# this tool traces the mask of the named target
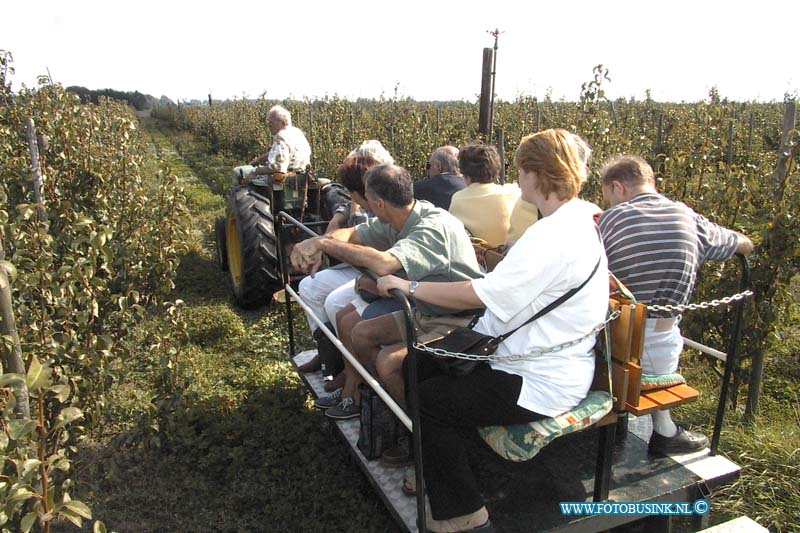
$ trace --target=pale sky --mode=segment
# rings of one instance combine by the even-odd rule
[[[15,73],[11,78],[14,88],[35,85],[36,76],[49,70],[54,80],[61,84],[142,92],[178,100],[216,98],[255,98],[265,92],[268,98],[338,96],[347,98],[391,96],[399,83],[399,95],[421,100],[478,99],[483,48],[494,46],[489,29],[500,28],[496,89],[499,99],[512,100],[519,94],[577,100],[582,83],[591,79],[593,67],[602,62],[610,71],[609,97],[644,97],[648,87],[655,101],[694,101],[707,99],[709,89],[716,84],[722,96],[735,100],[782,101],[784,93],[800,93],[797,27],[800,20],[800,0],[760,0],[756,2],[677,0],[670,2],[598,0],[450,2],[407,0],[396,2],[337,0],[327,2],[285,1],[246,2],[235,0],[213,3],[140,0],[135,2],[47,0],[27,1],[7,1],[1,11],[0,49],[13,52]]]

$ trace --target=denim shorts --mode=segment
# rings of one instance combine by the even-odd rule
[[[397,311],[401,310],[400,304],[393,298],[381,298],[369,304],[363,311],[361,315],[363,320],[368,320]]]

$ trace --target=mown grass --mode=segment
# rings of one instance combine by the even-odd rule
[[[735,409],[728,406],[720,439],[719,453],[742,466],[742,473],[734,483],[721,489],[712,495],[712,522],[717,522],[743,515],[747,515],[774,532],[800,531],[800,431],[800,351],[800,329],[795,321],[784,324],[780,342],[767,356],[757,418],[749,424],[744,417],[744,406],[749,392],[743,387]],[[721,379],[710,367],[707,359],[685,353],[683,359],[683,372],[691,385],[701,391],[702,395],[698,401],[673,410],[673,419],[687,423],[711,437],[713,428]]]
[[[84,446],[76,477],[97,517],[115,531],[393,531],[397,527],[323,417],[311,405],[310,398],[286,358],[286,323],[281,309],[246,312],[233,308],[223,273],[214,265],[212,222],[224,209],[221,195],[229,185],[230,168],[236,163],[222,156],[210,156],[185,133],[165,135],[150,124],[155,147],[181,177],[188,194],[194,231],[179,269],[174,296],[185,301],[184,314],[190,341],[180,354],[180,370],[187,386],[165,420],[154,416],[158,362],[155,355],[139,350],[126,367],[127,380],[113,391],[106,414],[107,422]],[[777,533],[800,529],[800,473],[797,466],[800,450],[800,411],[798,407],[800,327],[791,322],[781,333],[781,341],[768,359],[759,419],[752,426],[743,422],[741,397],[736,412],[728,412],[719,451],[744,468],[738,481],[712,496],[712,524],[745,513]],[[699,401],[673,411],[675,418],[711,435],[719,379],[702,358],[686,355],[684,370],[692,385],[704,392]],[[297,321],[299,346],[311,345],[303,321]],[[159,327],[159,317],[142,329]],[[129,340],[135,346],[143,332]]]
[[[396,529],[389,515],[357,468],[352,465],[346,448],[332,433],[326,419],[312,405],[311,400],[287,358],[286,326],[282,307],[246,313],[232,306],[225,276],[214,263],[212,221],[225,210],[221,195],[209,190],[208,183],[219,188],[228,184],[231,164],[221,158],[202,158],[197,152],[179,156],[170,140],[153,127],[154,146],[188,192],[193,231],[179,269],[173,298],[185,301],[182,313],[190,340],[175,359],[184,388],[179,397],[171,399],[165,416],[157,416],[158,355],[140,348],[127,363],[126,380],[112,391],[103,426],[83,445],[76,475],[96,518],[104,521],[110,530],[122,532],[163,531],[388,531]],[[147,331],[164,325],[164,317],[156,317],[129,340],[131,347],[142,341]],[[297,322],[299,346],[310,346],[310,339],[302,320]],[[192,148],[184,142],[183,151]]]

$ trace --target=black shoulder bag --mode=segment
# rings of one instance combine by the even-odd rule
[[[426,348],[439,349],[450,352],[486,356],[494,353],[499,345],[507,338],[523,327],[528,325],[558,307],[582,289],[596,273],[600,263],[599,258],[591,273],[583,283],[567,292],[546,306],[525,322],[516,328],[502,335],[494,337],[477,332],[472,329],[477,323],[480,317],[476,316],[467,326],[454,329],[450,334],[443,338],[426,344]],[[417,350],[417,356],[424,354],[432,356],[437,364],[444,373],[454,376],[463,376],[469,374],[476,368],[480,361],[437,355],[428,351]]]

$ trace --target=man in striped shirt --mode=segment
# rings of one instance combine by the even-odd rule
[[[610,161],[601,172],[604,201],[611,207],[603,213],[598,222],[608,256],[609,268],[631,291],[639,302],[654,305],[676,305],[689,303],[700,265],[709,260],[725,260],[737,252],[749,254],[754,246],[745,235],[718,226],[681,203],[671,201],[657,192],[652,168],[641,157],[621,156]],[[683,343],[678,323],[678,313],[649,312],[646,323],[644,347],[641,363],[644,374],[670,374],[676,371]],[[702,434],[688,431],[672,422],[668,409],[652,413],[654,431],[649,444],[649,448],[666,453],[686,453],[705,448],[709,440]]]

